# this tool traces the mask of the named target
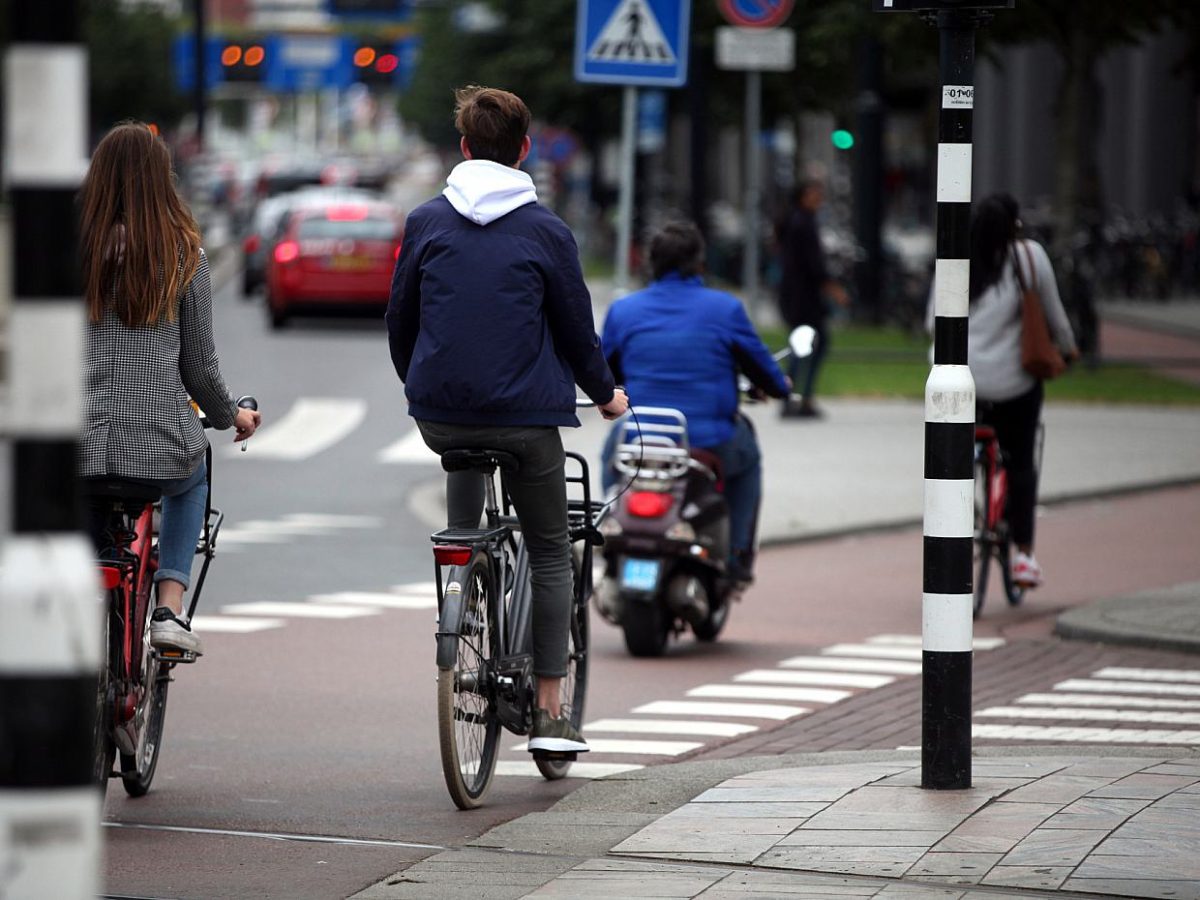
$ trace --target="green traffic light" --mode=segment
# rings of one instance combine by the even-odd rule
[[[855,140],[852,133],[843,129],[839,129],[832,132],[831,137],[831,141],[835,148],[842,150],[849,150],[854,146]]]

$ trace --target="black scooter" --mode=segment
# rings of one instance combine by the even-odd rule
[[[622,628],[627,649],[633,656],[652,657],[663,654],[671,635],[691,630],[700,641],[715,641],[727,622],[737,584],[728,571],[730,524],[719,458],[688,445],[686,417],[676,409],[637,407],[635,416],[620,422],[614,465],[621,477],[618,498],[612,514],[600,528],[605,538],[605,573],[596,591],[596,607],[603,617]],[[777,360],[793,354],[799,358],[811,356],[815,331],[804,325],[789,335],[789,348],[776,355]],[[750,392],[749,381],[739,376],[740,391]]]

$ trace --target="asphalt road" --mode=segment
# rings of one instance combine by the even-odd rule
[[[344,897],[442,846],[458,846],[502,821],[548,806],[581,782],[547,783],[536,777],[509,735],[488,806],[468,814],[454,810],[442,784],[436,740],[429,526],[408,511],[410,494],[439,476],[429,465],[380,458],[411,459],[410,427],[378,319],[316,319],[271,333],[261,304],[237,296],[238,274],[225,269],[217,293],[217,344],[232,392],[257,395],[266,425],[243,454],[218,433],[213,500],[228,514],[225,536],[198,611],[208,652],[195,667],[181,668],[171,689],[166,737],[153,792],[135,801],[111,783],[106,808],[107,892],[121,897]],[[734,614],[727,635],[714,646],[681,642],[665,660],[633,660],[626,655],[618,631],[595,619],[588,721],[609,720],[609,729],[589,729],[591,766],[650,765],[733,745],[824,705],[847,703],[912,671],[913,641],[919,633],[919,537],[907,531],[775,549],[763,555],[759,583]],[[1017,611],[994,604],[976,631],[987,648],[1048,637],[1056,610],[1102,595],[1199,579],[1200,488],[1172,493],[1172,517],[1162,516],[1162,494],[1052,508],[1041,522],[1043,561],[1054,582]],[[842,660],[841,676],[805,681],[805,671],[831,668],[830,659]],[[646,731],[663,721],[682,723],[669,734]],[[734,712],[711,704],[743,704]]]

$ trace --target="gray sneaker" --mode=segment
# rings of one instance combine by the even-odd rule
[[[552,718],[547,711],[539,708],[534,711],[532,732],[528,745],[529,751],[568,752],[587,752],[589,748],[582,736],[565,717]]]
[[[188,651],[198,656],[203,654],[203,646],[199,638],[191,630],[189,624],[174,615],[168,607],[160,606],[154,610],[151,619],[151,645],[156,648]]]

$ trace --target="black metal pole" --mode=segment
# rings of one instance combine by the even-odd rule
[[[196,132],[197,152],[203,152],[205,146],[207,93],[206,23],[205,12],[206,0],[194,0],[195,39],[193,107],[196,118]]]
[[[971,787],[971,757],[973,460],[975,405],[974,383],[968,365],[968,325],[974,48],[979,12],[941,10],[935,15],[940,37],[940,101],[938,137],[934,361],[926,388],[923,607],[922,787],[938,789],[963,789]]]
[[[0,857],[0,894],[15,897],[91,898],[99,891],[101,793],[93,782],[92,758],[100,650],[99,593],[93,552],[82,534],[75,467],[82,405],[82,349],[85,320],[79,276],[74,198],[87,165],[87,50],[83,43],[80,0],[60,0],[54,3],[9,3],[6,8],[10,38],[5,61],[5,171],[10,196],[14,297],[10,321],[10,396],[5,425],[11,440],[12,532],[0,550]]]

